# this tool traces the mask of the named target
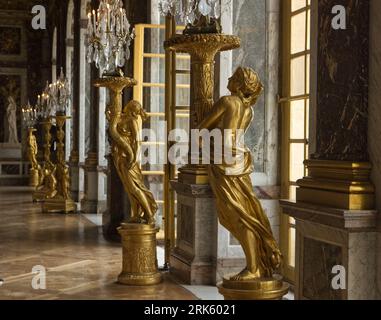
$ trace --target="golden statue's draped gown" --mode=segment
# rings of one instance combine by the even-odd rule
[[[230,79],[229,88],[233,95],[221,98],[214,106],[208,117],[199,125],[200,129],[214,130],[219,128],[224,136],[227,130],[231,130],[233,140],[223,147],[230,146],[232,150],[232,155],[236,155],[237,163],[227,162],[224,156],[222,163],[215,163],[215,154],[211,156],[211,163],[208,170],[210,184],[215,196],[219,220],[222,225],[232,233],[242,246],[246,257],[247,267],[239,274],[231,279],[238,280],[250,280],[261,278],[272,277],[275,269],[279,267],[281,260],[281,255],[273,235],[269,221],[261,205],[254,192],[250,175],[253,171],[252,156],[249,149],[236,141],[236,136],[246,132],[253,119],[253,111],[251,107],[256,101],[263,89],[258,76],[250,69],[241,69]],[[241,93],[242,87],[247,91],[242,82],[246,81],[254,87],[250,95]],[[214,146],[213,150],[221,149]],[[227,141],[225,135],[223,141]],[[244,77],[250,78],[245,80]]]
[[[109,130],[110,134],[113,139],[112,152],[114,162],[118,173],[120,177],[130,201],[131,207],[131,218],[130,222],[141,222],[143,218],[146,223],[151,224],[155,222],[155,214],[158,207],[152,194],[145,185],[142,173],[137,159],[139,148],[139,116],[143,119],[146,117],[144,111],[138,102],[132,100],[124,109],[122,113],[117,114],[109,118],[110,124]]]

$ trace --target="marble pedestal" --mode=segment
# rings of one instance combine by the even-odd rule
[[[70,175],[70,179],[71,183],[70,188],[71,196],[74,202],[80,202],[83,196],[84,175],[84,171],[79,164],[79,157],[77,152],[73,151],[70,157],[69,161]]]
[[[176,181],[172,181],[171,184],[177,194],[177,238],[176,245],[171,254],[170,263],[170,270],[173,275],[187,284],[194,285],[215,285],[222,280],[223,276],[230,273],[236,273],[242,270],[245,265],[245,259],[241,247],[238,243],[232,243],[231,237],[228,231],[219,224],[216,209],[213,193],[209,185],[199,185],[183,183]]]
[[[184,184],[173,180],[171,183],[177,194],[177,238],[176,245],[171,255],[170,262],[170,272],[176,277],[188,284],[195,285],[211,285],[215,284],[215,265],[217,230],[217,215],[212,192],[209,185],[198,185]]]
[[[299,202],[281,201],[281,205],[284,213],[296,219],[296,262],[295,271],[296,277],[295,298],[299,300],[342,300],[375,299],[376,295],[376,231],[376,212],[367,210],[357,211],[331,208]],[[332,284],[336,283],[334,277],[338,275],[338,271],[334,272],[333,268],[338,266],[345,271],[345,288],[338,289]]]
[[[4,159],[17,159],[21,160],[22,156],[22,146],[21,144],[1,143],[0,144],[0,148],[1,158]]]
[[[103,234],[106,239],[110,241],[119,242],[121,241],[121,237],[118,229],[124,221],[128,221],[130,217],[130,208],[129,204],[125,200],[127,197],[124,190],[124,187],[120,179],[116,168],[113,162],[112,156],[108,155],[106,158],[108,159],[107,182],[107,210],[104,211],[102,215],[102,224]]]
[[[91,158],[87,158],[85,165],[85,190],[84,197],[81,201],[81,211],[85,213],[92,214],[99,214],[104,212],[107,208],[106,191],[105,174],[106,168],[98,166],[97,159]]]

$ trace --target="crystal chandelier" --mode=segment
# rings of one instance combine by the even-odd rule
[[[23,120],[23,121],[27,128],[33,128],[36,123],[37,119],[37,111],[35,107],[32,107],[28,100],[28,103],[26,107],[22,108]]]
[[[52,116],[54,115],[54,111],[52,101],[52,97],[51,99],[50,92],[49,83],[47,82],[44,90],[41,95],[38,95],[36,107],[35,107],[37,114],[37,118],[47,119]]]
[[[49,85],[49,101],[51,105],[51,108],[55,111],[57,115],[65,115],[70,101],[70,88],[68,79],[64,75],[63,69],[62,67],[59,79],[54,83]]]
[[[129,46],[134,37],[134,30],[130,31],[130,24],[127,18],[125,9],[123,7],[123,1],[119,0],[101,0],[98,10],[88,14],[88,23],[87,32],[88,36],[87,55],[87,59],[88,63],[95,62],[96,67],[100,70],[100,75],[124,75],[120,69],[124,66],[126,61],[130,58],[130,53]]]
[[[221,0],[159,0],[159,9],[162,15],[170,15],[174,16],[178,24],[184,24],[187,26],[184,32],[185,34],[200,33],[221,33],[221,27],[219,21],[218,21],[221,16]]]
[[[37,117],[40,118],[47,119],[56,115],[65,115],[69,106],[70,100],[70,88],[68,79],[64,76],[63,68],[61,68],[60,77],[56,82],[49,84],[48,81],[44,90],[41,95],[38,95],[37,103],[35,108]]]

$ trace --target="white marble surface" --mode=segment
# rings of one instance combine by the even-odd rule
[[[381,1],[377,0],[371,0],[370,21],[370,65],[369,88],[369,152],[371,160],[373,166],[372,179],[376,187],[377,208],[380,213],[381,211],[381,146],[380,142],[381,134],[381,55],[381,38],[379,34],[381,27]],[[381,250],[377,250],[377,266],[378,264],[377,278],[379,297],[381,300]],[[378,247],[381,248],[381,217],[379,221]]]
[[[376,298],[376,254],[375,250],[376,246],[376,233],[352,233],[349,235],[348,252],[348,289],[348,300],[372,300]]]

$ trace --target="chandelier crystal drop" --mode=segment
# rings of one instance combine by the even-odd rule
[[[125,11],[123,7],[123,1],[119,0],[101,0],[98,9],[88,13],[88,22],[87,33],[88,37],[87,48],[87,59],[88,63],[94,62],[96,67],[100,70],[101,76],[106,75],[122,75],[121,69],[130,57],[130,51],[129,47],[134,37],[134,30],[132,30]]]
[[[178,24],[185,24],[187,27],[184,33],[218,33],[222,31],[218,20],[221,16],[221,0],[159,0],[159,10],[161,14],[165,16],[169,15],[174,16]]]

